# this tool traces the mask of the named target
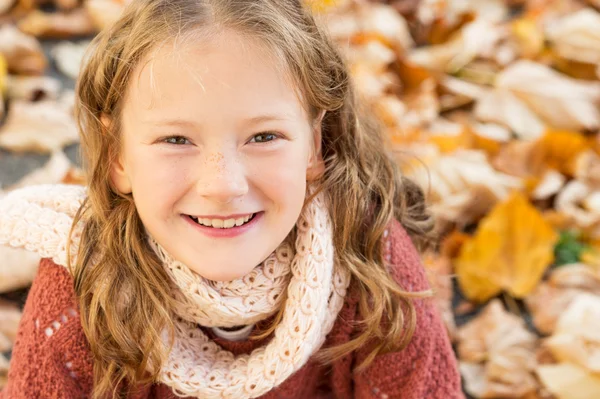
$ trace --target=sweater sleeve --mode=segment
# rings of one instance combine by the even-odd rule
[[[74,294],[72,279],[65,267],[58,266],[48,259],[43,259],[27,298],[12,354],[7,384],[0,394],[1,399],[40,398],[76,398],[89,397],[92,367],[89,350],[79,320]]]
[[[354,390],[356,399],[389,399],[401,397],[405,399],[463,399],[460,377],[455,356],[444,325],[432,299],[418,300],[414,302],[417,320],[415,332],[408,346],[401,351],[378,356],[365,371],[354,377]],[[397,282],[407,291],[418,291],[430,288],[418,253],[402,226],[396,220],[390,228],[390,238],[385,252],[390,264],[390,271]],[[366,349],[356,352],[355,361],[358,365],[370,352]]]

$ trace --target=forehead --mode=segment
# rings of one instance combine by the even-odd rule
[[[252,117],[258,114],[279,114],[292,118],[307,118],[307,113],[299,91],[275,54],[255,39],[251,39],[232,31],[224,31],[214,35],[198,39],[166,42],[157,47],[135,68],[127,91],[124,108],[125,113],[140,116],[168,116],[185,119],[227,119],[245,116]]]

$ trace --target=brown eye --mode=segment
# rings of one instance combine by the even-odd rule
[[[180,145],[184,145],[189,143],[189,140],[186,138],[182,136],[172,136],[164,139],[164,142],[169,144]]]
[[[272,133],[260,133],[255,135],[254,135],[250,141],[251,142],[258,143],[262,143],[272,141],[276,139],[277,139],[277,135]]]

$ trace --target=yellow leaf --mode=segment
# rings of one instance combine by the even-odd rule
[[[305,0],[306,5],[314,12],[317,13],[322,13],[335,6],[339,1],[340,0]]]
[[[515,191],[507,200],[496,205],[487,217],[482,219],[475,235],[463,245],[455,264],[459,284],[464,294],[471,300],[483,302],[505,290],[515,297],[522,298],[533,290],[542,276],[544,271],[553,260],[553,249],[558,236],[552,227],[521,193]]]
[[[511,23],[512,32],[520,48],[523,57],[528,58],[532,58],[538,55],[544,48],[544,35],[536,16],[529,15],[515,20]]]
[[[6,60],[5,59],[1,53],[0,55],[0,97],[5,92],[6,88],[6,79],[8,71],[7,64]]]

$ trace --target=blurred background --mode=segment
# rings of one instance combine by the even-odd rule
[[[422,254],[438,304],[457,354],[466,394],[473,398],[574,399],[600,399],[600,84],[600,0],[305,0],[328,28],[348,62],[359,94],[381,123],[401,169],[423,187],[441,233],[438,246]],[[73,88],[86,47],[95,34],[119,16],[127,0],[0,0],[0,195],[20,186],[43,183],[81,184],[83,180],[77,157],[77,132],[73,118]],[[24,252],[0,247],[0,387],[4,385],[21,310],[40,258]]]

